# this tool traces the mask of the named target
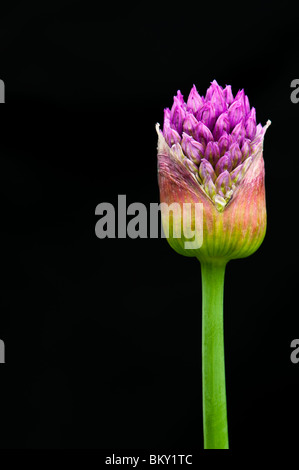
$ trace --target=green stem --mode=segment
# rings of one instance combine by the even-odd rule
[[[202,375],[203,409],[204,449],[228,449],[228,435],[226,401],[225,373],[224,352],[223,317],[223,298],[225,267],[226,262],[213,262],[209,263],[201,263],[202,285]]]

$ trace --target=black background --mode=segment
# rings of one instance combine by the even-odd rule
[[[175,254],[164,239],[98,239],[95,235],[95,208],[101,201],[117,205],[118,194],[126,194],[127,202],[158,203],[155,122],[162,123],[164,107],[170,106],[178,88],[186,98],[194,82],[201,95],[215,78],[220,85],[231,84],[234,94],[243,87],[257,111],[257,122],[273,121],[265,137],[264,151],[268,218],[267,235],[261,248],[250,258],[228,263],[225,286],[225,338],[228,412],[231,453],[288,452],[297,447],[299,410],[298,398],[299,366],[290,362],[290,342],[299,336],[299,316],[297,307],[298,217],[298,140],[299,106],[290,102],[291,81],[298,77],[298,43],[297,18],[292,1],[275,4],[269,1],[219,3],[125,2],[121,4],[59,0],[14,2],[2,8],[0,23],[0,75],[6,86],[6,105],[1,107],[0,150],[1,240],[0,337],[6,345],[6,364],[1,366],[0,407],[1,449],[98,449],[105,452],[145,449],[201,451],[202,447],[201,382],[201,282],[199,262]]]

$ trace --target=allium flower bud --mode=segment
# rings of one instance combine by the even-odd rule
[[[199,165],[202,158],[203,158],[204,154],[204,148],[202,144],[195,140],[190,136],[187,134],[183,132],[183,136],[181,144],[184,154],[189,158],[196,164]]]
[[[207,145],[205,151],[205,157],[215,168],[215,166],[219,159],[220,155],[218,144],[216,142],[210,141]]]
[[[187,158],[185,158],[183,162],[185,165],[192,173],[197,174],[198,172],[198,166],[191,160]]]
[[[174,98],[174,104],[176,104],[183,107],[184,109],[186,108],[186,104],[184,100],[183,96],[180,90],[178,90],[177,94]]]
[[[178,132],[170,127],[170,125],[169,121],[164,121],[163,132],[165,138],[167,143],[170,147],[174,144],[181,141],[181,138]]]
[[[215,171],[217,176],[218,176],[226,170],[229,172],[232,170],[233,165],[231,157],[229,153],[225,153],[224,156],[219,159],[215,167]]]
[[[243,161],[248,158],[250,153],[251,153],[250,139],[245,138],[243,142],[241,150],[242,156],[242,161]]]
[[[246,121],[245,127],[246,133],[246,137],[251,140],[253,139],[256,133],[256,115],[255,108],[252,108],[252,109],[248,115]]]
[[[245,94],[243,89],[242,89],[238,91],[235,97],[235,100],[233,101],[237,101],[240,100],[242,104],[243,110],[244,112],[244,102]]]
[[[212,178],[212,181],[215,182],[216,178],[215,170],[214,169],[212,165],[205,159],[203,159],[199,167],[199,175],[202,181],[205,182],[205,181],[208,177]]]
[[[250,105],[249,100],[247,95],[244,96],[244,101],[245,115],[249,115],[248,114],[250,111]]]
[[[197,119],[200,121],[210,129],[212,129],[214,126],[216,119],[216,111],[215,106],[210,102],[206,102],[202,107],[196,114]]]
[[[171,152],[175,157],[176,158],[182,162],[184,162],[184,161],[186,158],[183,152],[181,145],[178,143],[176,143],[172,145],[170,151],[171,149]]]
[[[194,136],[196,140],[200,142],[205,146],[206,146],[209,141],[213,141],[214,140],[213,137],[211,130],[203,123],[202,122],[198,122],[194,131]]]
[[[164,111],[164,126],[166,121],[170,126],[170,110],[169,108],[165,108]]]
[[[187,111],[183,124],[183,131],[188,134],[192,136],[194,136],[196,126],[198,123],[197,119],[195,117],[192,113],[188,112]]]
[[[216,113],[216,117],[223,113],[227,110],[228,106],[226,102],[225,97],[223,91],[223,90],[218,84],[214,86],[214,91],[211,98],[211,104],[213,104]]]
[[[168,212],[161,209],[163,226],[167,227],[167,240],[173,249],[182,255],[195,257],[201,262],[202,284],[202,380],[204,447],[210,449],[228,449],[228,434],[226,404],[223,328],[223,289],[225,266],[229,260],[246,257],[255,252],[263,241],[266,229],[266,215],[263,148],[263,139],[270,120],[264,127],[260,124],[256,125],[256,115],[255,108],[250,108],[249,101],[243,90],[239,91],[234,99],[230,85],[222,89],[214,79],[206,93],[205,98],[201,98],[194,85],[191,91],[186,105],[180,92],[176,95],[171,111],[167,107],[164,113],[163,133],[156,125],[158,136],[158,177],[160,192],[160,201],[169,208],[175,204],[171,218]],[[202,220],[195,209],[190,216],[191,232],[195,241],[201,239],[201,245],[186,244],[184,212],[185,202],[189,206],[194,206],[199,203],[202,210]],[[184,230],[177,238],[174,234],[179,226]]]
[[[235,100],[231,105],[228,110],[228,116],[230,121],[231,127],[232,128],[233,128],[241,121],[243,116],[244,116],[243,107],[241,100]]]
[[[184,201],[202,202],[204,209],[204,243],[195,255],[202,260],[214,256],[225,256],[229,259],[246,256],[255,251],[262,240],[265,232],[266,222],[264,187],[264,167],[262,155],[263,137],[270,122],[263,128],[260,124],[256,126],[255,107],[248,112],[249,101],[243,90],[239,91],[234,99],[229,84],[223,90],[214,80],[206,93],[204,104],[194,85],[189,95],[187,106],[183,101],[182,94],[178,92],[170,112],[165,110],[163,132],[158,130],[159,140],[158,150],[159,168],[159,180],[161,200],[167,202],[176,202],[184,193]],[[169,147],[176,143],[180,144],[184,155],[191,162],[183,165],[170,154]],[[226,108],[213,125],[213,106],[208,103],[218,97],[221,108],[224,99]],[[169,121],[175,121],[176,129],[170,128]],[[194,114],[202,118],[206,122],[198,121]],[[226,241],[223,245],[223,233],[227,233]],[[190,168],[189,176],[187,167]]]
[[[224,154],[229,148],[231,144],[231,140],[229,135],[224,131],[219,140],[218,139],[218,143],[220,154],[220,156],[223,156]]]
[[[241,146],[245,137],[245,131],[244,120],[242,119],[234,128],[231,133],[231,137],[232,136],[234,140],[238,142]]]
[[[232,164],[232,169],[239,165],[241,163],[242,159],[242,153],[240,149],[239,144],[236,142],[234,142],[230,147],[229,151],[230,157]]]
[[[246,135],[251,141],[254,137],[256,132],[256,127],[253,119],[251,118],[249,118],[246,123]]]
[[[229,171],[225,170],[224,171],[220,173],[215,182],[216,190],[218,194],[224,198],[225,198],[226,194],[231,190],[232,184],[232,183]],[[221,158],[225,158],[225,155],[224,157]]]
[[[216,141],[222,137],[224,132],[227,133],[229,133],[230,129],[230,121],[227,113],[225,112],[221,114],[220,115],[215,124],[215,126],[213,131],[213,135]]]
[[[216,195],[216,187],[211,177],[210,176],[206,176],[208,177],[204,180],[203,188],[204,186],[205,191],[209,196],[210,198],[214,198]]]
[[[199,109],[203,106],[204,102],[203,100],[198,93],[196,88],[194,84],[193,86],[188,97],[187,104],[187,110],[191,112],[195,115]]]
[[[182,105],[181,104],[178,99],[174,103],[171,109],[170,114],[170,124],[172,128],[176,130],[179,134],[181,134],[183,129],[183,124],[185,117],[185,112]]]
[[[224,89],[223,91],[224,97],[228,106],[230,106],[232,103],[234,99],[232,92],[231,85],[227,85]]]
[[[207,101],[211,101],[214,94],[214,93],[218,91],[218,89],[222,89],[218,84],[216,80],[213,80],[211,83],[210,87],[208,88],[206,94],[205,99],[206,103]]]

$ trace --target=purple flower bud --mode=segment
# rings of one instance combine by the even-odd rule
[[[215,123],[216,119],[216,111],[214,105],[210,102],[206,102],[203,106],[197,113],[196,115],[197,119],[207,126],[210,129],[212,129]]]
[[[177,94],[174,98],[174,103],[175,103],[182,106],[185,110],[186,105],[184,101],[183,96],[180,90],[179,91],[178,89]]]
[[[193,85],[193,86],[188,97],[187,104],[187,110],[192,112],[192,113],[196,114],[199,109],[203,106],[204,102],[203,100],[198,93],[195,85]]]
[[[183,152],[180,144],[178,143],[176,143],[171,146],[171,153],[175,155],[176,158],[182,162],[184,162],[185,158],[185,156]]]
[[[218,176],[215,182],[216,190],[216,191],[220,196],[225,197],[227,192],[231,189],[232,185],[230,174],[226,169],[225,171]]]
[[[223,134],[225,131],[225,133],[229,133],[230,129],[230,122],[228,116],[229,115],[225,112],[220,115],[217,120],[214,128],[213,133],[215,140],[219,140]]]
[[[164,144],[167,148],[172,160],[178,164],[180,160],[191,171],[201,187],[211,199],[217,211],[223,212],[234,192],[236,186],[244,177],[245,172],[253,159],[257,157],[257,153],[261,147],[266,127],[256,124],[256,114],[254,106],[251,110],[249,100],[242,88],[234,98],[230,84],[223,89],[214,79],[204,97],[199,95],[194,84],[191,90],[186,104],[179,90],[174,98],[172,107],[164,109],[164,118],[163,133],[159,130],[159,138],[164,135],[165,141],[160,138],[160,145],[164,153],[159,154],[162,161],[165,156]],[[178,172],[183,171],[182,166],[178,166]],[[194,177],[189,175],[193,184]]]
[[[216,179],[216,175],[213,166],[205,159],[203,159],[200,164],[199,169],[199,175],[201,179],[203,182],[209,177],[211,178],[214,183]]]
[[[218,139],[218,143],[220,154],[220,156],[223,156],[224,154],[229,148],[232,143],[230,136],[225,132],[223,132],[223,133],[219,140]]]
[[[198,166],[192,161],[187,158],[185,158],[183,162],[186,167],[193,173],[197,173],[198,171]]]
[[[216,118],[217,117],[222,113],[223,113],[227,110],[228,106],[226,102],[222,88],[219,85],[215,88],[210,101],[214,106],[216,114]]]
[[[251,148],[250,141],[249,139],[245,138],[241,149],[242,157],[242,161],[243,161],[249,156],[251,152]]]
[[[218,145],[216,142],[210,141],[207,145],[205,151],[205,159],[206,159],[215,167],[216,164],[220,157],[220,154]]]
[[[195,140],[187,134],[183,132],[183,138],[181,143],[184,154],[189,158],[198,166],[200,162],[204,155],[204,149],[203,145]]]
[[[214,182],[213,182],[211,177],[208,176],[205,181],[204,184],[204,189],[205,191],[212,200],[213,200],[216,195],[216,188]]]
[[[250,113],[250,105],[249,100],[247,95],[245,95],[244,99],[244,103],[245,113],[246,115]]]
[[[203,337],[203,348],[205,359],[203,364],[204,400],[204,448],[228,448],[225,391],[225,378],[223,372],[223,317],[221,308],[224,269],[229,260],[249,256],[257,250],[264,238],[266,227],[266,214],[263,153],[263,138],[270,121],[263,127],[255,124],[256,132],[253,141],[246,137],[244,127],[255,120],[252,112],[247,113],[249,103],[245,101],[244,92],[239,92],[237,104],[232,101],[230,117],[235,125],[227,128],[220,119],[217,129],[210,129],[202,122],[198,122],[193,130],[191,117],[183,121],[183,129],[194,131],[195,137],[190,136],[187,132],[182,132],[181,147],[178,142],[169,147],[157,123],[156,128],[158,135],[158,179],[160,196],[162,225],[169,244],[179,254],[198,258],[202,268],[204,332]],[[215,80],[211,86],[211,93],[207,93],[208,103],[216,109],[216,115],[222,105],[221,93]],[[173,128],[167,111],[164,121],[165,133],[171,141],[174,136],[180,140],[180,135]],[[183,104],[176,101],[176,105],[186,113],[190,113]],[[188,214],[182,213],[186,203],[192,211]],[[205,153],[197,167],[199,151],[203,152],[205,148]],[[228,150],[220,157],[220,151],[228,146]],[[243,152],[250,155],[242,162]],[[238,102],[241,107],[241,114],[238,118]],[[248,152],[248,147],[252,149],[253,153]]]
[[[226,170],[229,172],[232,170],[232,162],[230,156],[231,155],[227,152],[224,156],[219,159],[215,167],[215,172],[217,176],[218,176]]]
[[[215,90],[219,86],[216,80],[214,80],[212,81],[210,86],[207,90],[205,98],[206,101],[210,101]]]
[[[244,100],[245,96],[244,89],[241,90],[240,89],[235,97],[235,100],[233,101],[240,101],[242,105],[243,114],[245,111]]]
[[[235,100],[231,105],[228,110],[228,116],[230,121],[231,127],[232,128],[236,126],[241,120],[243,117],[243,108],[242,104],[240,100]]]
[[[247,117],[247,119],[245,125],[246,132],[246,136],[251,140],[255,137],[256,133],[256,112],[254,107],[253,107]]]
[[[194,138],[205,146],[206,146],[209,141],[214,141],[213,136],[211,132],[207,126],[201,122],[198,122],[194,131]]]
[[[232,105],[231,104],[234,100],[233,93],[232,95],[231,85],[226,85],[225,89],[223,91],[224,97],[228,106]]]
[[[242,159],[242,153],[240,149],[239,144],[236,142],[234,142],[230,147],[229,152],[232,164],[232,168],[234,168],[238,166],[241,163]]]
[[[188,112],[187,111],[185,119],[183,123],[183,131],[188,134],[192,136],[194,136],[195,128],[198,123],[198,122],[194,115]]]
[[[170,110],[169,108],[165,108],[164,111],[164,122],[166,121],[170,122]]]
[[[256,131],[256,126],[254,118],[250,117],[249,117],[246,122],[245,128],[246,132],[246,137],[251,140],[255,137]]]
[[[254,107],[253,106],[249,113],[247,117],[247,119],[250,118],[252,118],[254,121],[256,125],[256,111]]]
[[[173,105],[171,109],[170,116],[170,124],[172,128],[176,130],[179,134],[181,134],[183,129],[183,124],[185,117],[185,112],[183,108],[179,103],[178,105],[178,100],[176,100]]]
[[[180,143],[181,139],[180,136],[176,130],[172,129],[167,121],[164,121],[163,132],[163,134],[167,143],[170,147],[174,144],[176,143]]]
[[[243,120],[236,125],[231,134],[234,139],[235,139],[241,146],[245,137],[245,129]]]

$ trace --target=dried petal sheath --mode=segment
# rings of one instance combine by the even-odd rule
[[[260,130],[252,157],[252,162],[249,166],[239,185],[235,190],[232,197],[222,212],[219,212],[194,175],[188,171],[182,162],[177,159],[166,142],[158,124],[156,128],[158,133],[158,176],[160,192],[160,201],[168,204],[177,203],[203,203],[203,245],[197,250],[184,250],[184,237],[178,238],[170,237],[168,240],[170,244],[177,252],[186,256],[195,256],[201,261],[207,261],[211,259],[220,258],[227,261],[231,259],[246,257],[255,252],[263,241],[266,229],[266,211],[264,178],[263,141],[264,134],[271,121]],[[173,216],[172,223],[180,223],[179,221],[175,221]],[[194,219],[192,227],[195,227]]]

